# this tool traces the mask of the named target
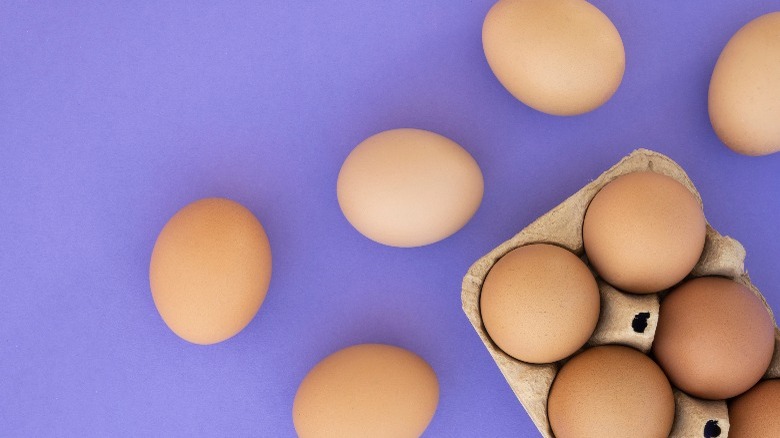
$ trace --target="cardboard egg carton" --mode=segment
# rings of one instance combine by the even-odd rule
[[[462,303],[464,311],[515,394],[543,436],[553,438],[546,411],[548,394],[557,372],[565,361],[547,364],[529,364],[510,357],[495,345],[486,332],[481,316],[479,304],[482,285],[490,269],[504,255],[515,248],[534,243],[554,243],[584,257],[582,229],[585,212],[591,200],[604,185],[621,175],[637,171],[652,171],[672,177],[688,188],[701,204],[701,197],[682,168],[665,155],[639,148],[553,209],[536,220],[513,237],[491,251],[472,265],[464,278],[462,286]],[[660,302],[659,294],[638,295],[622,293],[600,279],[601,311],[598,324],[586,347],[607,344],[628,345],[646,353],[650,351],[656,327]],[[703,400],[688,395],[674,388],[676,411],[671,437],[727,437],[729,429],[727,402]],[[759,290],[752,284],[744,266],[745,250],[737,240],[719,234],[708,223],[704,251],[689,277],[714,275],[728,277],[749,287],[764,303],[771,316],[772,312]],[[764,378],[780,378],[780,330],[775,322],[775,350],[771,364]]]

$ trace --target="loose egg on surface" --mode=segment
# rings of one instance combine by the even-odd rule
[[[349,155],[343,164],[338,177],[337,188],[338,202],[347,220],[363,235],[377,242],[396,247],[415,247],[434,243],[451,235],[463,227],[476,212],[481,202],[483,193],[483,178],[479,166],[468,152],[453,141],[432,132],[416,129],[394,129],[377,134],[363,141]]]
[[[674,398],[671,386],[661,369],[646,355],[629,347],[612,345],[589,348],[575,356],[562,367],[552,384],[548,401],[548,415],[551,428],[556,438],[652,437],[667,438],[672,428],[675,409]]]
[[[502,257],[490,270],[483,284],[480,299],[480,308],[485,328],[493,342],[511,357],[530,363],[546,363],[558,361],[574,353],[586,343],[595,329],[600,311],[600,297],[596,281],[589,269],[577,256],[565,249],[550,244],[532,244],[515,249]]]
[[[590,203],[584,219],[583,230],[584,247],[590,263],[604,280],[623,291],[637,293],[654,293],[671,287],[689,274],[701,256],[704,246],[706,234],[706,223],[702,209],[696,197],[682,184],[670,177],[655,172],[635,172],[620,176],[603,187]]]
[[[670,292],[661,303],[653,348],[656,359],[674,385],[690,395],[706,399],[723,399],[736,396],[752,387],[764,374],[769,366],[774,350],[774,324],[770,315],[759,297],[746,287],[729,279],[717,277],[702,277],[685,282]]]
[[[306,376],[298,388],[293,405],[293,423],[298,436],[302,438],[350,438],[354,437],[391,438],[416,438],[422,434],[432,419],[438,403],[439,389],[437,378],[432,368],[420,357],[402,348],[379,344],[362,344],[343,349],[329,356],[316,365]]]
[[[483,23],[482,36],[484,52],[491,69],[503,86],[515,97],[532,108],[552,115],[574,115],[588,112],[604,104],[616,91],[621,82],[625,68],[625,50],[620,35],[610,19],[597,8],[584,0],[500,0],[490,10]]]
[[[185,340],[198,344],[212,344],[228,339],[242,330],[257,313],[266,295],[271,275],[271,253],[268,239],[262,225],[250,211],[234,201],[218,198],[208,198],[191,203],[180,210],[170,219],[159,234],[152,253],[150,265],[150,284],[153,300],[162,318],[171,330]]]
[[[730,401],[728,405],[730,429],[728,438],[775,438],[780,437],[780,379],[760,381],[757,385],[738,397]]]
[[[780,11],[761,16],[748,23],[733,35],[718,58],[712,76],[709,89],[709,112],[712,125],[719,138],[730,148],[736,152],[748,155],[765,155],[780,151]]]

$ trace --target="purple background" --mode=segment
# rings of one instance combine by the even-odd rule
[[[621,87],[607,105],[585,116],[562,118],[538,113],[510,97],[490,72],[481,49],[481,22],[493,1],[258,1],[208,2],[104,2],[87,6],[64,2],[0,2],[0,436],[294,436],[290,408],[299,381],[317,361],[340,348],[360,342],[389,342],[417,352],[435,368],[441,385],[441,401],[426,437],[536,436],[536,430],[461,311],[460,280],[472,262],[580,188],[634,148],[646,147],[668,154],[687,170],[702,194],[708,219],[716,229],[741,241],[748,251],[747,268],[775,310],[780,310],[780,155],[752,159],[730,152],[715,137],[707,117],[707,83],[717,57],[729,37],[750,19],[780,8],[779,1],[594,1],[622,32],[628,65]],[[148,261],[157,233],[177,209],[208,195],[230,197],[252,209],[267,229],[275,259],[270,292],[259,314],[243,332],[228,341],[208,348],[185,343],[168,330],[155,310],[148,287]],[[395,127],[420,127],[446,135],[470,150],[484,171],[486,190],[480,210],[463,230],[440,243],[417,249],[393,249],[369,241],[352,228],[339,211],[334,187],[341,162],[355,145],[371,134]]]

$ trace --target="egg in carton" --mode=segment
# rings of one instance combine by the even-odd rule
[[[515,394],[543,436],[547,438],[553,437],[547,414],[547,399],[554,379],[565,360],[547,364],[534,364],[523,362],[504,353],[490,338],[483,323],[479,306],[481,289],[488,272],[501,257],[516,248],[533,243],[553,243],[584,257],[582,233],[584,216],[590,202],[603,186],[621,175],[639,171],[653,171],[673,178],[690,190],[701,205],[701,197],[683,169],[671,159],[659,153],[639,148],[556,207],[536,220],[513,237],[495,248],[472,265],[463,280],[461,299],[464,311]],[[622,292],[598,279],[601,309],[597,326],[585,347],[609,344],[627,345],[645,353],[650,352],[657,325],[661,294],[636,295]],[[725,400],[700,400],[673,387],[675,402],[675,418],[670,437],[727,437],[729,429],[728,410]],[[751,281],[744,267],[745,251],[742,245],[734,239],[720,234],[707,223],[706,239],[703,253],[688,278],[704,276],[718,276],[727,277],[746,286],[761,299],[771,316],[771,311],[764,298]],[[770,366],[763,378],[780,378],[780,331],[775,322],[775,350]]]

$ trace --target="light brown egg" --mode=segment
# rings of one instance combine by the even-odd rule
[[[480,307],[484,325],[493,342],[510,356],[529,363],[546,363],[558,361],[574,353],[585,344],[595,329],[600,311],[600,298],[597,284],[591,272],[581,260],[568,250],[549,244],[534,244],[518,248],[503,256],[492,268],[485,279],[480,296]]]
[[[360,143],[347,157],[338,176],[337,191],[339,205],[346,218],[360,233],[377,242],[396,247],[414,247],[430,244],[446,238],[462,228],[477,211],[483,195],[483,180],[481,170],[470,154],[456,143],[438,134],[418,129],[394,129],[377,134]]]
[[[729,433],[729,438],[775,438],[780,437],[780,379],[761,381],[755,386],[737,398],[730,401],[728,406],[730,428]]]
[[[416,438],[422,434],[432,419],[438,403],[439,391],[437,378],[431,367],[420,357],[402,348],[379,344],[362,344],[343,349],[325,358],[308,373],[298,388],[293,405],[293,423],[298,436],[302,438],[356,438],[361,437],[384,438]]]
[[[503,86],[520,101],[537,110],[554,115],[572,115],[585,113],[602,105],[614,94],[621,82],[625,68],[625,53],[621,37],[610,19],[597,8],[584,0],[500,0],[491,8],[484,21],[482,32],[483,48],[490,67]]]
[[[774,325],[770,315],[760,299],[746,287],[728,279],[717,277],[702,277],[685,282],[669,293],[661,303],[653,348],[656,359],[674,385],[690,395],[706,399],[723,399],[736,396],[752,387],[765,373],[770,363],[774,348]]]
[[[249,210],[234,201],[218,198],[209,198],[194,202],[184,207],[169,220],[158,237],[152,253],[150,265],[150,286],[155,305],[168,327],[181,338],[196,344],[212,344],[228,339],[242,330],[257,313],[266,295],[271,275],[271,253],[268,239],[262,225]]]
[[[574,357],[561,368],[553,383],[548,400],[548,417],[555,438],[653,437],[666,438],[671,431],[675,409],[674,398],[671,386],[663,372],[649,357],[638,351],[624,346],[608,345],[588,349]]]
[[[712,125],[719,138],[730,148],[736,152],[747,155],[765,155],[780,151],[780,29],[780,11],[758,17],[741,28],[728,42],[717,61],[712,76],[709,89],[709,114]]]
[[[634,172],[617,178],[602,188],[590,203],[585,216],[583,227],[584,248],[590,263],[604,280],[623,291],[637,293],[654,293],[668,288],[679,282],[690,273],[700,257],[704,247],[706,232],[706,223],[702,209],[696,197],[683,185],[670,177],[652,172]]]

